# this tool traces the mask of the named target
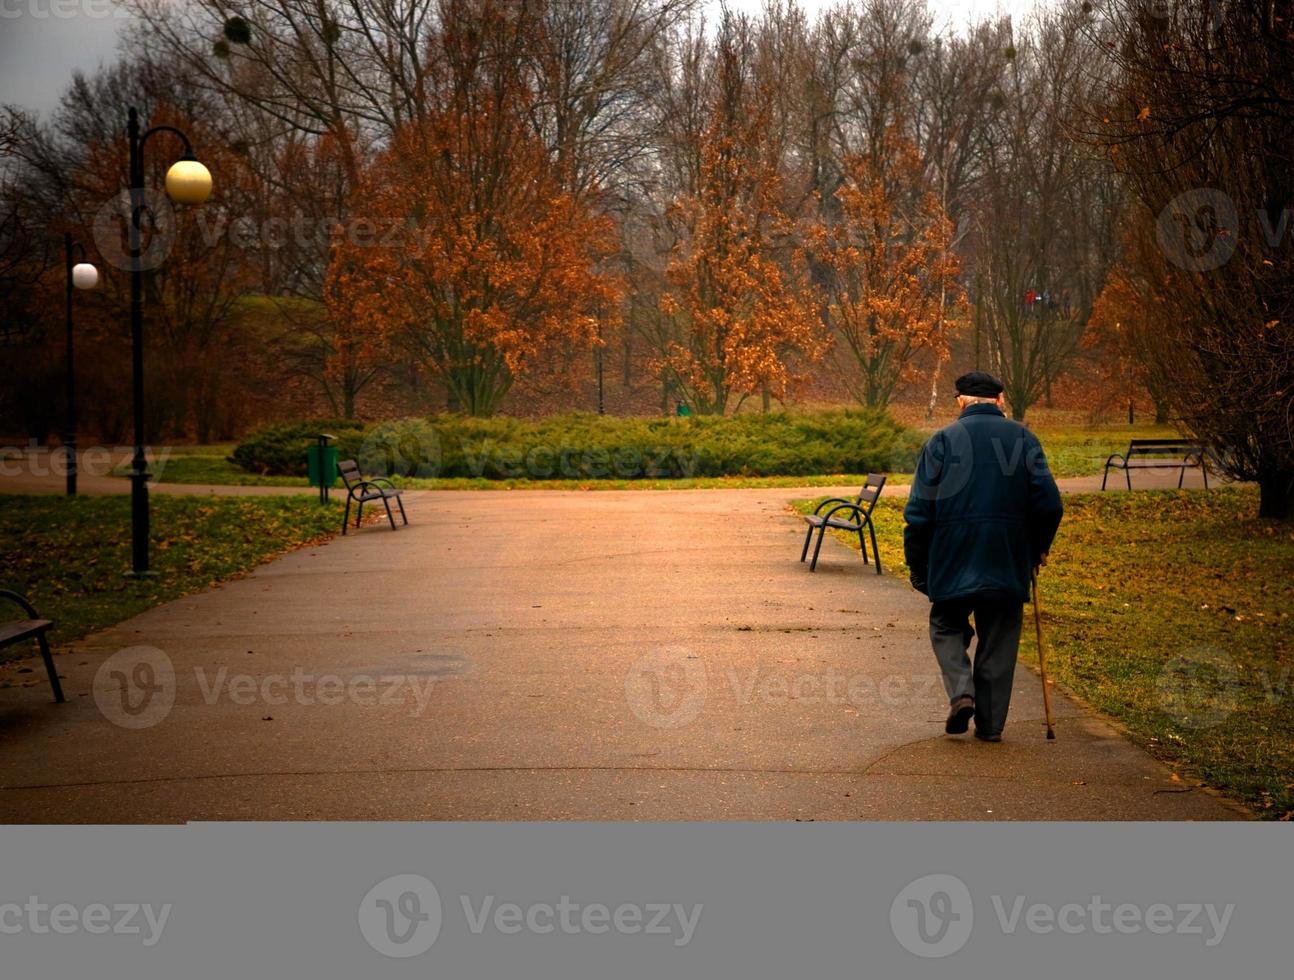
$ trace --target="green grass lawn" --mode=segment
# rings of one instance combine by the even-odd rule
[[[703,477],[676,479],[496,479],[464,477],[436,478],[395,477],[396,484],[412,489],[482,490],[495,489],[623,490],[704,489],[850,485],[863,483],[861,474],[824,474],[807,476],[771,477]],[[1048,423],[1034,428],[1044,446],[1052,470],[1058,478],[1099,474],[1108,455],[1126,450],[1129,438],[1177,437],[1179,433],[1167,427],[1114,425],[1067,425]],[[174,447],[168,458],[152,466],[158,482],[207,485],[307,487],[305,477],[264,475],[245,471],[227,460],[233,444],[214,445]],[[909,481],[909,474],[894,473],[890,482],[903,485]],[[115,475],[127,476],[129,468],[119,467]]]
[[[1041,442],[1047,457],[1049,466],[1056,478],[1086,476],[1102,473],[1105,462],[1112,453],[1125,453],[1131,438],[1180,438],[1182,434],[1169,427],[1146,425],[1069,425],[1042,424],[1030,426]]]
[[[0,586],[26,594],[42,616],[57,622],[50,638],[57,646],[125,619],[151,607],[239,575],[288,550],[337,533],[341,516],[336,506],[322,507],[310,497],[184,497],[157,495],[150,500],[153,543],[151,562],[157,576],[135,580],[123,574],[130,566],[130,502],[128,496],[102,497],[4,494],[0,506]],[[10,618],[18,610],[6,601],[2,615]],[[13,646],[0,654],[24,656],[27,652]]]
[[[1137,742],[1190,778],[1195,777],[1252,807],[1261,818],[1289,820],[1294,813],[1294,620],[1294,527],[1256,518],[1258,498],[1255,488],[1226,486],[1222,489],[1067,495],[1065,517],[1040,584],[1051,676],[1060,684],[1123,724]],[[885,571],[904,578],[901,499],[883,498],[875,513]],[[1036,643],[1026,628],[1021,657],[1036,664]],[[810,513],[816,501],[798,501],[794,507]],[[858,540],[840,537],[856,549]]]
[[[166,458],[152,461],[150,469],[155,482],[203,485],[308,487],[308,482],[305,477],[265,475],[246,472],[228,461],[227,456],[233,447],[229,445],[175,447]],[[124,478],[130,474],[129,464],[115,468],[112,475]]]

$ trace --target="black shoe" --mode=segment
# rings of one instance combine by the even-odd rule
[[[953,701],[945,725],[945,732],[949,734],[962,734],[967,732],[970,720],[973,716],[975,711],[975,701],[968,695],[963,695]]]
[[[973,735],[977,739],[986,742],[995,743],[999,743],[1003,740],[1001,733],[983,732],[977,727]]]

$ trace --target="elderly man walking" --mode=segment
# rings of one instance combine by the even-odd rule
[[[960,416],[954,423],[936,432],[922,448],[905,511],[904,548],[913,586],[931,599],[930,636],[951,706],[944,730],[951,735],[965,733],[973,716],[977,739],[998,743],[1006,722],[1021,631],[1024,602],[1029,599],[1031,574],[1045,562],[1063,513],[1060,496],[1039,441],[1028,429],[1004,416],[1003,384],[989,373],[973,372],[956,379]],[[970,640],[978,633],[973,666],[969,656]]]

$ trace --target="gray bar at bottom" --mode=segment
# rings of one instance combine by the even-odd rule
[[[699,977],[928,978],[944,976],[1203,978],[1268,976],[1271,964],[1287,962],[1294,925],[1286,892],[1294,878],[1294,848],[1285,825],[748,825],[273,824],[137,828],[0,828],[0,974],[17,978],[304,978],[429,977],[468,980]]]

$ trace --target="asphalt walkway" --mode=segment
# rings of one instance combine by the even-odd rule
[[[58,658],[70,702],[54,706],[40,672],[0,671],[0,822],[165,822],[262,819],[1228,819],[1238,811],[1183,783],[1100,719],[1059,696],[1057,741],[1044,740],[1039,679],[1021,668],[1005,742],[996,746],[941,734],[946,709],[926,635],[927,601],[898,579],[876,575],[841,544],[829,542],[816,575],[798,562],[803,525],[786,504],[810,489],[649,492],[436,492],[405,495],[412,525],[397,532],[378,526],[285,556],[234,582],[159,607],[89,638]]]

